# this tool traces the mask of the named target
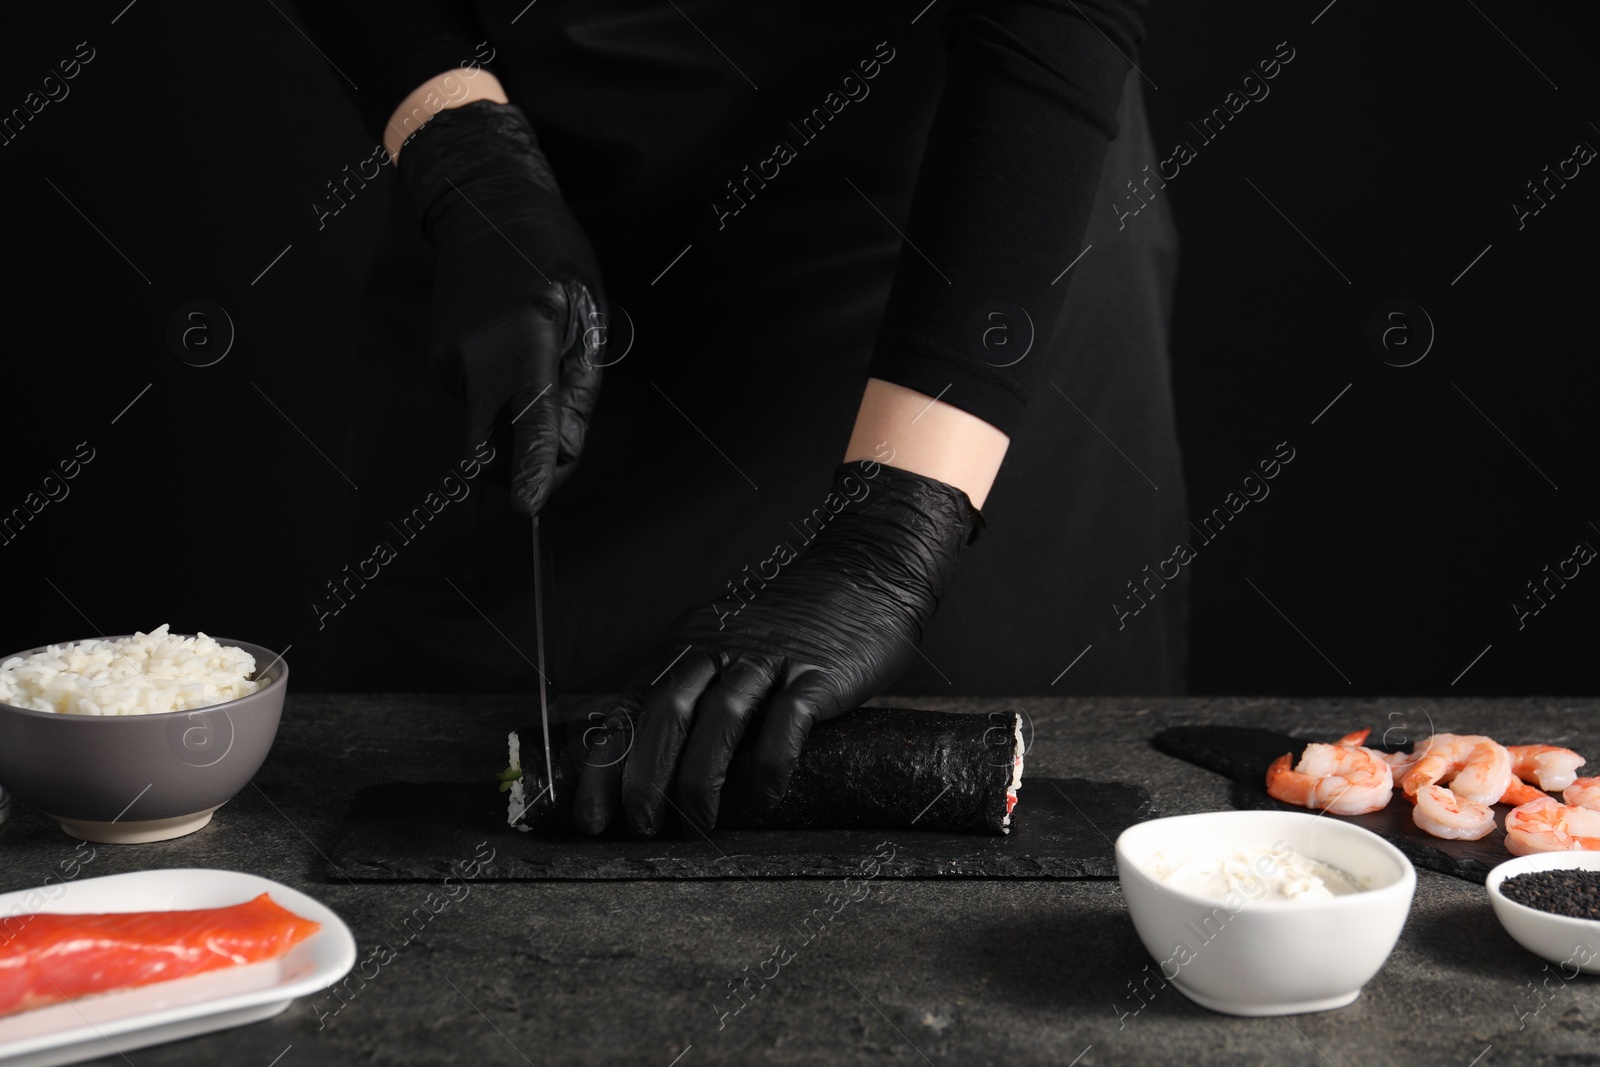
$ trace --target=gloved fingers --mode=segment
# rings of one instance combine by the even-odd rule
[[[461,388],[466,401],[470,444],[476,446],[512,424],[520,409],[512,406],[513,396],[521,391],[532,397],[546,384],[553,386],[562,337],[560,324],[551,320],[547,308],[537,308],[531,303],[499,314],[482,317],[474,327],[461,333],[455,340],[461,363]]]
[[[582,732],[579,777],[573,808],[575,826],[583,833],[601,834],[616,818],[621,809],[621,786],[626,760],[633,742],[634,726],[632,717],[625,708],[617,708],[602,718],[599,712],[591,713],[591,724]]]
[[[687,819],[708,830],[715,826],[728,765],[735,750],[773,683],[776,667],[768,662],[738,660],[722,672],[698,703],[691,731],[683,751],[677,777],[679,803]]]
[[[511,500],[514,511],[531,517],[539,514],[554,487],[558,442],[559,412],[551,384],[547,383],[540,388],[520,388],[511,398],[513,444],[512,449]]]
[[[581,767],[574,800],[573,815],[574,825],[580,832],[591,835],[601,834],[614,823],[621,808],[621,785],[625,763]]]
[[[633,749],[629,756],[623,778],[622,801],[629,830],[639,836],[654,836],[664,823],[663,808],[668,800],[682,748],[688,735],[698,701],[716,674],[716,664],[707,653],[690,653],[670,667],[643,698]]]
[[[558,369],[564,300],[546,298],[516,315],[522,326],[517,348],[506,353],[507,364],[515,375],[506,411],[513,438],[511,492],[513,509],[530,517],[538,514],[552,490],[558,451],[560,419]]]
[[[505,411],[522,380],[522,355],[538,328],[538,316],[530,309],[517,309],[483,320],[453,339],[461,357],[461,388],[467,403],[467,431],[472,439],[469,445],[481,445],[507,426],[516,411]],[[551,342],[555,340],[554,331],[545,330]]]
[[[578,755],[580,763],[587,767],[620,767],[629,755],[634,741],[638,701],[620,697],[604,715],[598,711],[590,711],[588,725],[578,738]]]
[[[560,361],[558,440],[552,490],[560,488],[575,467],[581,454],[590,419],[599,395],[609,328],[600,298],[580,281],[566,282],[569,311],[566,342]]]
[[[814,726],[823,716],[819,701],[805,690],[785,688],[770,696],[752,756],[752,785],[756,802],[770,808],[783,798],[805,742]]]

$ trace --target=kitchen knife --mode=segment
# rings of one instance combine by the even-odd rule
[[[548,683],[545,671],[544,615],[542,598],[543,571],[541,553],[540,520],[538,516],[534,516],[532,523],[532,546],[534,569],[533,581],[537,655],[536,670],[538,674],[539,704],[547,773],[546,781],[549,785],[551,803],[555,802],[554,779],[548,713]]]

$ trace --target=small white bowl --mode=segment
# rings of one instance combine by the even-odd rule
[[[1493,910],[1508,934],[1525,948],[1549,962],[1592,974],[1600,974],[1600,921],[1560,915],[1521,904],[1506,897],[1501,890],[1501,884],[1508,878],[1529,872],[1558,869],[1600,870],[1600,851],[1567,851],[1539,853],[1511,859],[1493,868],[1487,877],[1486,886]]]
[[[1306,813],[1270,811],[1226,811],[1154,819],[1129,828],[1115,841],[1119,876],[1132,921],[1146,949],[1159,963],[1162,976],[1195,1002],[1214,1011],[1247,1017],[1325,1011],[1349,1005],[1388,958],[1408,915],[1417,877],[1411,863],[1400,851],[1374,833],[1337,819]],[[1272,848],[1282,846],[1350,874],[1364,890],[1323,900],[1287,901],[1237,899],[1227,902],[1176,889],[1147,873],[1145,863],[1158,852]]]

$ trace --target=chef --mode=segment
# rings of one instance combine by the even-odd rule
[[[732,3],[301,0],[299,9],[392,167],[385,232],[364,293],[348,457],[354,482],[340,536],[356,553],[455,463],[474,456],[496,473],[407,544],[327,630],[347,687],[391,688],[397,668],[418,688],[531,691],[534,677],[528,516],[540,515],[552,564],[548,674],[562,692],[615,692],[608,757],[591,760],[574,801],[580,826],[650,835],[676,819],[714,827],[732,748],[753,745],[759,805],[780,798],[811,727],[897,685],[900,693],[1176,692],[1182,688],[1186,577],[1167,584],[1135,617],[1119,606],[1143,568],[1184,538],[1184,502],[1165,341],[1177,247],[1144,114],[1138,56],[1144,5],[1138,0],[944,0],[869,4]]]

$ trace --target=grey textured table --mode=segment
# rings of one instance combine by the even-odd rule
[[[346,918],[366,956],[384,942],[395,956],[342,1001],[326,992],[264,1023],[96,1061],[105,1065],[232,1064],[634,1064],[691,1067],[715,1063],[1191,1063],[1303,1065],[1594,1063],[1600,1011],[1600,979],[1563,980],[1502,933],[1480,886],[1420,870],[1414,909],[1393,956],[1353,1006],[1327,1014],[1259,1019],[1221,1017],[1192,1004],[1170,986],[1137,1001],[1129,988],[1152,962],[1136,939],[1115,881],[876,881],[864,899],[839,906],[839,885],[821,880],[594,883],[469,883],[441,908],[436,885],[325,882],[320,857],[353,790],[383,780],[464,776],[463,740],[525,716],[525,699],[291,695],[276,748],[254,783],[199,833],[169,844],[99,848],[84,876],[158,867],[217,866],[267,875],[316,895]],[[918,701],[950,710],[1026,709],[1037,727],[1030,772],[1126,780],[1147,785],[1163,815],[1226,807],[1224,779],[1151,751],[1144,739],[1167,725],[1215,722],[1327,733],[1365,725],[1417,734],[1432,728],[1545,739],[1600,755],[1600,701],[1574,699],[1313,701],[1211,698]],[[43,816],[22,810],[0,838],[0,891],[35,885],[73,850],[70,841]],[[816,909],[833,916],[749,1000],[734,999],[729,984],[757,971]],[[419,907],[428,920],[407,945],[400,924]]]

